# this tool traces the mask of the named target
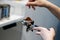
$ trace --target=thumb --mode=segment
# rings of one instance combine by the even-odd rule
[[[54,28],[50,28],[51,33],[55,36],[55,32]]]

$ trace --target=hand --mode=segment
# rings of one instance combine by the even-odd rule
[[[55,36],[55,32],[53,28],[51,28],[48,30],[47,28],[41,27],[36,27],[32,29],[37,30],[36,34],[41,35],[41,36],[43,39],[44,40],[53,40],[54,36]]]
[[[30,9],[31,5],[34,10],[35,8],[35,6],[44,7],[46,7],[49,2],[46,0],[29,0],[29,2],[25,5],[29,6]]]

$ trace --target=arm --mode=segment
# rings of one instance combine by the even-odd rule
[[[55,5],[50,2],[46,2],[49,4],[46,4],[46,8],[52,12],[52,14],[54,14],[60,21],[60,8],[59,7]]]
[[[52,12],[53,16],[54,14],[60,21],[60,8],[52,3],[46,0],[31,0],[27,3],[27,7],[28,5],[30,7],[31,5],[34,10],[35,8],[35,6],[44,7],[48,9],[48,10]]]

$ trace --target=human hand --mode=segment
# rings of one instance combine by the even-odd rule
[[[31,6],[34,10],[35,8],[35,6],[44,7],[46,7],[49,2],[46,0],[29,0],[29,1],[26,5],[30,8]]]
[[[36,27],[32,29],[37,30],[36,34],[41,35],[41,36],[43,39],[44,40],[53,40],[55,35],[55,30],[53,28],[49,28],[49,31],[47,28],[41,27]]]

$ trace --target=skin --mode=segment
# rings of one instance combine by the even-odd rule
[[[35,8],[36,6],[41,7],[45,7],[46,8],[54,15],[60,20],[60,8],[52,3],[46,0],[29,0],[29,2],[25,5],[28,6],[30,9],[32,7],[35,11]],[[47,28],[41,27],[36,27],[32,29],[37,30],[36,34],[41,35],[41,36],[43,39],[44,40],[54,40],[55,32],[54,28],[49,28],[49,31]],[[39,30],[39,31],[38,32],[38,30]]]
[[[44,39],[42,40],[54,40],[55,32],[53,28],[49,28],[49,31],[47,28],[41,27],[36,27],[32,29],[37,30],[36,34],[38,35],[42,35],[40,36]]]

